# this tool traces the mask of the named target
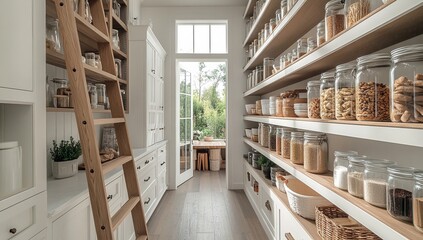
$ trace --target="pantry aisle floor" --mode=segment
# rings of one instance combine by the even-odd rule
[[[167,191],[158,206],[148,223],[148,227],[150,240],[261,240],[265,240],[267,237],[256,215],[245,194],[242,190],[231,191],[226,188],[225,177],[225,171],[215,172],[208,171],[202,172],[194,171],[194,177],[183,184],[175,191]]]

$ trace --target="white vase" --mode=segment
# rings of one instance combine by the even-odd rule
[[[53,161],[52,165],[52,169],[53,177],[57,179],[65,178],[73,176],[78,172],[78,159],[74,159],[74,160],[58,162]]]

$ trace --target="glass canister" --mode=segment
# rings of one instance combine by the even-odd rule
[[[326,4],[325,9],[326,10],[325,17],[325,31],[326,35],[325,40],[328,41],[334,37],[336,35],[344,30],[345,26],[345,17],[343,0],[331,0]]]
[[[350,156],[348,158],[349,161],[347,178],[348,192],[352,195],[359,198],[363,198],[364,194],[364,184],[363,180],[364,176],[364,159],[362,157]]]
[[[345,191],[348,190],[348,164],[349,166],[348,156],[357,156],[358,154],[357,152],[353,151],[342,152],[340,151],[335,151],[334,154],[335,158],[334,163],[334,169],[333,174],[334,186]]]
[[[322,45],[326,41],[325,24],[325,20],[322,20],[317,26],[317,35],[316,33],[317,45],[318,47]]]
[[[369,203],[375,206],[386,209],[386,196],[388,175],[387,168],[391,166],[395,165],[395,162],[387,160],[368,159],[364,161],[365,165],[364,178],[364,200]]]
[[[113,45],[116,49],[120,49],[119,31],[116,29],[112,29],[112,39]]]
[[[258,141],[257,141],[261,146],[261,137],[262,127],[263,123],[259,123],[258,126]]]
[[[92,24],[93,20],[92,13],[91,15],[90,5],[88,0],[85,0],[85,10],[84,17],[88,22]]]
[[[284,19],[286,16],[288,11],[287,6],[287,0],[282,0],[281,3],[281,19]]]
[[[298,58],[298,52],[297,48],[295,48],[292,50],[291,57],[291,61],[289,62],[294,63]]]
[[[262,124],[261,131],[261,141],[260,143],[262,147],[264,147],[268,148],[269,146],[269,132],[270,130],[269,125],[265,124]]]
[[[91,84],[87,86],[89,86],[89,94],[91,106],[91,108],[95,109],[96,107],[97,109],[98,102],[98,98],[97,89],[95,85]]]
[[[348,63],[339,65],[336,67],[335,90],[335,114],[337,120],[355,120],[356,116],[355,111],[356,111],[355,100],[356,102],[355,95],[355,85],[354,70],[356,67],[356,61]]]
[[[98,96],[97,104],[103,106],[105,105],[106,99],[106,85],[104,84],[95,84],[95,85],[97,92],[97,98]]]
[[[116,15],[120,18],[120,15],[121,5],[115,0],[113,2],[113,10]]]
[[[270,36],[271,32],[270,24],[269,23],[265,23],[264,30],[264,34],[262,35],[263,39],[263,45],[264,43],[268,38]]]
[[[304,169],[308,172],[319,174],[327,173],[328,169],[328,151],[327,138],[326,134],[322,133],[306,132],[304,135]]]
[[[282,18],[282,13],[280,8],[278,9],[277,9],[275,13],[275,17],[276,25],[277,25],[281,22]]]
[[[254,39],[253,44],[253,56],[257,53],[258,49],[258,39]]]
[[[268,57],[263,59],[263,79],[265,79],[272,75],[272,72],[274,59]]]
[[[391,52],[393,65],[391,69],[390,78],[390,113],[391,111],[390,117],[392,122],[423,122],[423,44],[416,44],[403,47],[396,49]]]
[[[390,119],[389,112],[389,73],[391,61],[390,60],[390,55],[385,53],[374,54],[368,55],[358,58],[357,73],[355,80],[356,96],[356,119],[362,121],[387,121]]]
[[[277,22],[276,18],[271,18],[269,24],[269,34],[268,38],[270,35],[271,34],[272,34],[276,27],[277,23]]]
[[[317,47],[316,40],[314,37],[310,37],[308,38],[307,39],[307,53],[311,52]]]
[[[301,164],[301,166],[304,162],[304,132],[291,132],[290,152],[290,159],[292,163],[297,164]]]
[[[274,96],[270,96],[269,99],[269,114],[272,116],[276,116],[276,97]]]
[[[281,97],[277,97],[276,100],[276,116],[279,117],[283,117],[283,101]]]
[[[264,77],[263,71],[264,71],[262,66],[257,66],[256,69],[256,74],[255,76],[257,84],[258,84],[263,81],[263,75]]]
[[[282,128],[277,128],[276,131],[276,153],[279,155],[283,154],[282,153]]]
[[[282,131],[282,150],[281,148],[283,158],[288,159],[290,159],[290,153],[291,139],[291,135],[292,129],[288,128],[283,128]]]
[[[50,18],[46,18],[46,48],[49,49],[62,53],[63,51],[61,44],[61,38],[60,40],[58,21],[57,19]]]
[[[289,12],[293,7],[297,1],[298,0],[287,0],[287,11]]]
[[[387,199],[387,210],[390,215],[395,218],[403,221],[412,222],[413,220],[413,215],[412,194],[414,186],[414,182],[413,175],[416,169],[408,167],[403,167],[393,166],[388,168],[388,174]]]
[[[102,70],[102,66],[101,59],[100,55],[96,54],[95,57],[95,64],[96,68],[100,69],[101,70]]]
[[[274,126],[270,125],[269,128],[269,135],[268,142],[269,150],[274,151],[276,151],[276,126]]]
[[[308,45],[307,42],[307,38],[299,38],[301,39],[297,40],[297,57],[298,59],[305,55],[307,53],[307,49]]]
[[[421,232],[423,232],[423,172],[419,171],[414,174],[415,186],[414,184],[413,193],[413,223],[416,229],[420,231]]]
[[[290,52],[286,54],[285,62],[284,66],[287,67],[293,62],[292,59],[292,53]]]
[[[115,69],[117,77],[122,79],[123,78],[122,73],[122,61],[119,59],[114,58],[116,59],[114,59],[115,65]]]
[[[382,1],[380,0],[346,0],[345,3],[345,10],[346,28],[353,26],[356,23],[367,15],[375,8],[382,5]],[[373,6],[370,5],[372,4]]]
[[[308,118],[316,119],[320,119],[320,80],[316,80],[314,81],[309,81],[307,84],[307,92],[308,114]]]
[[[54,91],[53,89],[55,95],[67,95],[67,93],[69,90],[68,84],[68,80],[67,79],[53,78],[53,80],[54,86],[53,84],[54,89]]]
[[[333,72],[326,72],[322,74],[321,73],[320,95],[320,115],[321,119],[335,119],[335,73]]]
[[[86,63],[91,66],[94,67],[96,67],[96,64],[95,53],[91,52],[87,52],[86,54],[85,52]]]

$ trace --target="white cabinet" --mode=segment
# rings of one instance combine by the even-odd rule
[[[129,126],[133,131],[129,132],[132,142],[132,146],[136,148],[144,148],[164,140],[164,86],[165,82],[164,75],[164,62],[166,53],[149,26],[138,25],[140,26],[130,26],[131,35],[130,33],[129,48],[131,53],[129,63],[131,87],[129,91],[131,96],[130,100],[131,110],[127,117]]]

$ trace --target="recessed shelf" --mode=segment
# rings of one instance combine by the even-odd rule
[[[245,92],[243,96],[257,95],[261,95],[303,80],[316,75],[333,68],[337,65],[343,63],[353,60],[359,57],[387,47],[423,33],[423,1],[410,1],[407,5],[400,1],[395,1],[389,3],[378,10],[372,13],[353,27],[342,32],[335,38],[298,60],[288,67],[265,80],[253,88]]]
[[[418,232],[411,223],[402,222],[391,217],[385,209],[380,208],[373,206],[361,199],[356,198],[345,191],[343,191],[333,186],[333,179],[332,175],[320,175],[309,173],[300,165],[296,165],[278,155],[267,148],[264,148],[257,143],[245,138],[244,137],[244,142],[255,149],[291,174],[337,206],[377,235],[384,239],[423,239],[423,233]]]
[[[257,0],[249,0],[246,7],[243,17],[245,19],[249,19],[249,17],[253,15],[253,11],[255,4]]]

